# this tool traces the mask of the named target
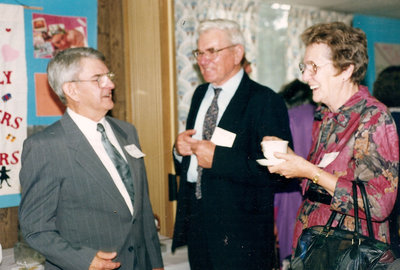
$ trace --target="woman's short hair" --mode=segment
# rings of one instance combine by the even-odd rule
[[[360,29],[349,26],[342,22],[334,22],[332,23],[323,23],[314,25],[308,28],[302,33],[301,38],[306,46],[317,43],[322,43],[327,45],[331,50],[331,56],[334,67],[338,69],[340,72],[346,69],[353,64],[354,66],[354,70],[350,80],[359,85],[364,78],[367,68],[368,63],[367,42],[365,33]]]
[[[240,44],[244,46],[245,46],[245,42],[244,37],[240,29],[240,27],[235,21],[224,19],[214,19],[212,20],[205,20],[201,22],[200,23],[198,28],[197,31],[198,36],[207,31],[212,29],[216,29],[224,31],[227,35],[230,42],[235,45]]]
[[[53,59],[52,58],[47,67],[48,81],[53,90],[64,104],[66,103],[66,99],[64,93],[62,89],[63,84],[78,79],[78,75],[81,69],[81,60],[85,58],[92,58],[102,60],[100,61],[105,62],[105,58],[102,53],[92,48],[84,47],[79,47],[77,48],[70,48],[62,51],[56,54]]]

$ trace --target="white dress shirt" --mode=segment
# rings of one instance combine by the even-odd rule
[[[215,94],[214,92],[214,88],[223,88],[219,95],[217,103],[219,108],[217,122],[217,126],[224,112],[229,104],[237,89],[242,79],[244,73],[244,69],[240,69],[240,71],[226,82],[225,84],[218,86],[210,84],[202,101],[197,114],[194,128],[197,132],[192,137],[195,139],[202,140],[203,126],[205,116]],[[198,163],[196,155],[192,155],[191,158],[187,176],[187,181],[193,183],[197,181],[198,172],[197,171]]]
[[[110,141],[114,146],[120,153],[122,157],[126,160],[126,158],[110,126],[104,117],[98,122],[95,122],[90,119],[78,114],[69,108],[67,108],[67,112],[87,139],[106,169],[109,173],[119,191],[123,197],[132,215],[133,213],[133,207],[132,202],[124,184],[116,168],[111,159],[107,153],[102,143],[101,138],[101,133],[97,129],[97,124],[100,123],[104,126],[107,136]]]

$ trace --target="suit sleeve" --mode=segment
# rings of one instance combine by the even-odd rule
[[[57,262],[59,267],[66,270],[88,269],[97,251],[83,246],[77,246],[73,247],[64,239],[60,236],[56,228],[57,214],[56,216],[58,202],[60,199],[60,188],[62,179],[56,179],[58,167],[54,163],[53,158],[55,153],[52,149],[51,144],[47,143],[41,138],[26,140],[23,147],[21,163],[20,179],[22,190],[22,198],[19,210],[19,219],[22,233],[25,239],[30,246],[46,256],[46,260]]]
[[[264,158],[260,144],[264,136],[275,136],[289,141],[289,146],[292,147],[292,141],[289,124],[289,120],[286,106],[282,98],[270,90],[259,92],[250,98],[246,111],[246,116],[243,120],[245,129],[238,133],[232,148],[217,146],[215,150],[211,172],[222,178],[227,178],[237,182],[242,182],[257,185],[271,185],[272,182],[276,183],[276,181],[266,181],[266,179],[273,180],[278,180],[277,175],[269,173],[268,169],[259,165],[255,160]]]

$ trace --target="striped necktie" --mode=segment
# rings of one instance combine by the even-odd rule
[[[109,140],[105,131],[104,126],[100,123],[97,124],[97,129],[101,134],[101,140],[104,147],[107,153],[112,161],[118,172],[125,186],[130,197],[132,202],[132,207],[134,204],[134,192],[133,181],[129,167],[128,163],[124,159],[119,152]]]

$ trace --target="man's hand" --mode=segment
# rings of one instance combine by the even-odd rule
[[[120,263],[118,262],[113,262],[112,259],[113,259],[117,256],[117,252],[108,252],[98,251],[96,255],[92,261],[90,267],[89,265],[89,270],[108,270],[115,269],[120,267]]]
[[[198,165],[203,168],[211,168],[212,166],[213,159],[216,146],[215,144],[210,141],[204,140],[200,140],[202,141],[196,141],[198,142],[192,144],[192,148],[191,149],[193,153],[197,156],[198,161]]]
[[[175,143],[175,147],[179,155],[184,156],[192,155],[193,153],[191,147],[192,149],[192,144],[196,143],[199,141],[198,140],[192,138],[192,137],[196,132],[193,128],[189,130],[184,131],[178,135]]]

